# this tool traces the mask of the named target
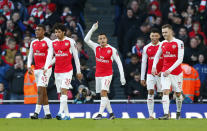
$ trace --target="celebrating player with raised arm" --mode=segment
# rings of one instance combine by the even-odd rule
[[[163,59],[161,56],[158,63],[157,69],[158,75],[157,73],[154,77],[151,72],[153,63],[154,57],[159,47],[160,43],[159,41],[160,37],[160,33],[158,29],[154,28],[151,31],[150,35],[151,43],[147,44],[143,49],[142,59],[141,74],[141,83],[143,86],[147,86],[148,94],[147,103],[149,115],[149,120],[153,120],[154,119],[153,115],[154,109],[154,92],[155,84],[157,88],[157,92],[160,93],[162,92],[161,87],[160,79],[160,75],[163,64]],[[145,76],[147,64],[148,62],[147,80],[146,82],[145,80]]]
[[[35,65],[35,69],[34,72],[37,85],[38,89],[38,101],[36,105],[35,112],[33,116],[31,116],[31,119],[38,119],[38,114],[39,114],[42,107],[42,104],[45,114],[45,119],[52,119],[49,108],[47,92],[46,88],[48,84],[50,76],[52,72],[52,70],[51,65],[48,70],[48,71],[44,76],[43,71],[43,70],[46,60],[47,55],[48,53],[48,49],[51,45],[52,44],[50,39],[44,36],[45,32],[45,26],[40,24],[40,25],[37,26],[35,31],[36,37],[36,39],[32,41],[30,45],[30,49],[28,57],[27,66],[29,74],[33,74],[33,70],[31,68],[31,64],[34,56]],[[49,64],[50,66],[50,63]]]
[[[182,41],[173,37],[173,30],[171,25],[167,24],[162,26],[162,34],[165,40],[161,43],[153,61],[152,74],[156,76],[157,71],[156,67],[158,62],[161,55],[163,55],[163,66],[161,76],[161,82],[163,93],[162,101],[163,105],[164,112],[164,116],[159,118],[160,119],[168,120],[169,118],[168,114],[169,110],[169,99],[170,87],[172,86],[174,92],[176,92],[176,100],[177,110],[176,119],[180,119],[180,115],[182,104],[182,97],[181,90],[182,92],[183,75],[181,67],[181,64],[183,60],[184,52],[184,45]]]
[[[53,53],[55,54],[55,71],[54,69],[55,75],[55,81],[58,93],[61,93],[60,102],[60,108],[58,113],[56,117],[59,120],[70,120],[70,119],[67,102],[68,97],[67,96],[68,89],[72,88],[71,83],[73,73],[72,60],[72,54],[75,61],[76,68],[77,72],[77,77],[78,79],[82,79],[82,76],[80,68],[80,64],[78,56],[78,52],[75,46],[76,46],[76,44],[74,40],[65,36],[66,31],[66,27],[62,24],[58,24],[60,23],[56,24],[55,24],[53,29],[54,29],[57,39],[53,41],[52,40],[52,45],[50,49],[49,47],[49,50],[46,62],[44,69],[44,73],[47,73],[50,61],[52,61]],[[62,117],[63,113],[64,111],[64,117]]]
[[[107,38],[105,34],[99,34],[98,37],[98,43],[91,41],[91,37],[94,31],[97,30],[98,26],[98,22],[94,24],[93,24],[92,28],[89,31],[86,36],[84,40],[88,45],[88,46],[92,48],[95,53],[96,61],[96,71],[95,75],[96,79],[96,93],[101,93],[101,101],[100,105],[99,114],[93,119],[98,120],[102,119],[102,113],[104,112],[105,108],[107,109],[110,115],[109,114],[109,119],[111,120],[115,118],[111,107],[110,102],[108,98],[107,94],[109,91],[110,84],[112,79],[113,72],[112,67],[112,63],[114,59],[117,64],[119,69],[120,75],[120,80],[122,85],[126,85],[124,84],[126,83],[125,78],[122,64],[117,51],[114,47],[110,46],[107,42]]]

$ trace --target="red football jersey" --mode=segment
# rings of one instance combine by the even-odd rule
[[[179,58],[177,57],[180,56],[182,56],[183,59],[183,55],[184,54],[178,54],[183,52],[178,50],[184,50],[184,46],[182,41],[179,40],[174,38],[171,42],[166,41],[166,40],[162,42],[161,49],[162,49],[163,59],[163,65],[162,72],[164,72],[172,67],[178,59],[182,59],[180,58],[182,57]],[[179,75],[182,71],[180,63],[179,65],[178,65],[172,70],[171,74],[175,75]]]
[[[51,40],[49,38],[45,37],[43,37],[45,38],[39,41],[40,40],[36,39],[33,41],[32,42],[30,46],[30,52],[34,54],[35,69],[41,69],[43,68],[45,64],[48,51],[48,44],[51,44]],[[29,58],[27,59],[31,59],[33,58]],[[29,66],[31,66],[30,64]]]
[[[148,57],[148,69],[147,73],[150,74],[151,74],[152,67],[153,63],[154,57],[155,56],[157,51],[159,47],[159,43],[158,45],[149,44],[151,45],[147,46],[146,51],[146,53]],[[157,69],[157,73],[160,73],[162,69],[163,63],[163,59],[162,55],[159,59],[159,61],[156,68]]]
[[[99,47],[96,47],[96,71],[95,76],[98,77],[108,76],[113,74],[112,67],[112,57],[113,51],[111,47],[109,46],[107,46],[102,48],[101,46],[97,46]]]
[[[57,73],[62,73],[71,71],[73,69],[72,64],[72,51],[71,46],[74,46],[74,42],[71,41],[74,41],[69,38],[66,38],[62,41],[60,41],[57,39],[52,42],[53,47],[55,55],[56,60],[55,63],[55,68],[54,72]]]

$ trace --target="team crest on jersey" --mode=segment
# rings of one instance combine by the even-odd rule
[[[65,46],[68,46],[70,44],[67,42],[66,41]]]
[[[45,44],[45,43],[43,43],[42,45],[44,48]]]
[[[111,52],[111,50],[108,50],[107,53],[110,54]]]
[[[176,47],[176,45],[172,45],[172,48],[175,49]]]
[[[151,52],[151,49],[148,50]]]

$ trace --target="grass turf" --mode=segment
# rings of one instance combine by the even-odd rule
[[[101,120],[83,119],[73,119],[69,121],[59,121],[55,119],[49,120],[45,120],[41,119],[37,120],[24,119],[20,119],[14,118],[16,119],[0,119],[0,131],[67,131],[120,131],[172,131],[206,131],[207,129],[207,119],[192,119],[170,120],[155,120],[133,119],[121,119],[109,120],[105,119]]]

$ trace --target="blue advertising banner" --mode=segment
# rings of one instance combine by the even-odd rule
[[[112,104],[112,108],[116,118],[121,118],[125,119],[132,118],[138,118],[140,119],[149,117],[148,116],[147,104]],[[8,104],[4,105],[0,105],[0,118],[29,118],[35,110],[35,105],[24,105],[18,104],[20,105],[12,104]],[[68,104],[70,114],[71,118],[84,118],[89,119],[95,117],[98,112],[99,108],[99,104]],[[207,104],[183,104],[181,116],[183,117],[181,118],[207,118]],[[162,104],[155,104],[155,108],[154,112],[155,118],[159,117],[163,115],[163,111]],[[55,117],[59,109],[59,104],[50,104],[50,110],[53,117]],[[176,107],[175,103],[170,105],[171,118],[175,118],[176,116]],[[40,113],[39,118],[44,117],[43,107]],[[108,115],[107,111],[103,112],[103,117],[107,117]]]

